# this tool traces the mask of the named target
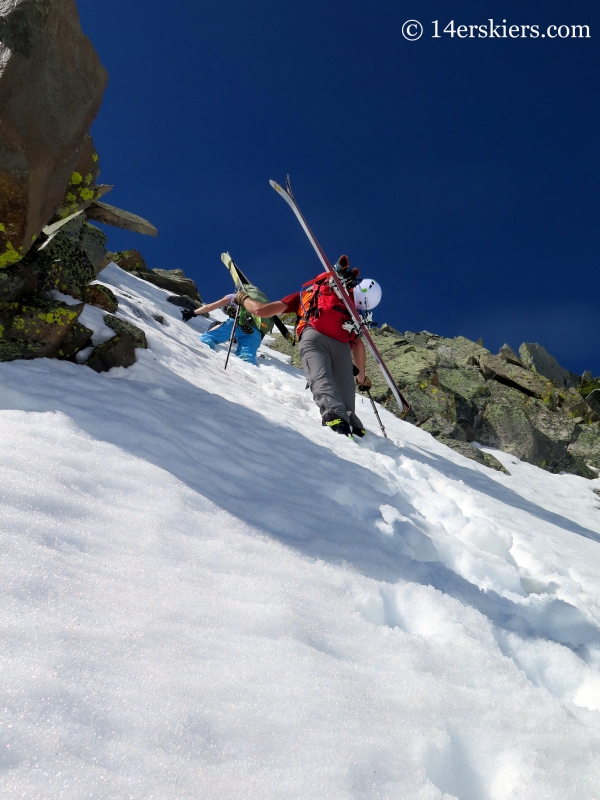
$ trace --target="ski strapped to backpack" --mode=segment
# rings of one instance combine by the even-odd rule
[[[221,260],[227,268],[237,288],[239,289],[243,288],[250,297],[262,303],[269,303],[268,298],[256,287],[250,282],[228,253],[222,253]],[[244,310],[245,314],[249,315],[262,336],[271,332],[273,326],[277,327],[280,332],[283,336],[294,344],[294,338],[288,329],[279,317],[275,316],[268,318],[262,318],[251,315]]]
[[[370,334],[366,324],[355,307],[342,280],[330,263],[304,218],[293,196],[288,175],[285,189],[272,179],[269,184],[277,191],[292,209],[317,254],[327,273],[329,273],[331,282],[349,314],[354,331],[361,338],[376,362],[398,405],[402,415],[406,415],[410,409],[409,404],[396,384],[377,348]]]

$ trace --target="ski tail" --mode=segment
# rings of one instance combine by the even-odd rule
[[[239,269],[229,254],[230,253],[222,253],[221,258],[222,261],[228,270],[237,288],[243,288],[244,283],[249,283],[249,281],[243,279]]]
[[[230,273],[235,284],[239,288],[244,288],[244,286],[252,284],[228,253],[222,253],[221,259]],[[286,326],[278,316],[272,316],[273,322],[283,336],[295,344],[294,338]]]
[[[377,364],[397,403],[403,417],[409,412],[410,406],[393,379],[370,334],[363,321],[351,302],[343,282],[332,266],[302,214],[294,198],[288,175],[285,189],[276,182],[270,179],[270,185],[287,203],[293,211],[319,258],[326,271],[330,273],[349,314],[355,323],[356,331],[363,341]]]

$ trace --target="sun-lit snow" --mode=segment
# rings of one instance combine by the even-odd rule
[[[132,368],[101,374],[75,364],[44,359],[0,364],[1,658],[0,796],[8,798],[286,798],[353,798],[495,800],[518,798],[600,798],[600,520],[599,481],[552,475],[494,450],[511,474],[507,476],[462,458],[425,433],[381,410],[390,439],[382,439],[368,402],[358,399],[360,414],[372,433],[356,444],[323,428],[302,374],[264,345],[258,368],[233,357],[224,373],[225,347],[213,352],[197,340],[205,320],[184,324],[165,292],[110,265],[99,277],[119,295],[119,314],[146,330],[149,345]],[[84,321],[106,339],[101,312],[87,307]]]

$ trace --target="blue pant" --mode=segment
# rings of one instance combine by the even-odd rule
[[[256,364],[256,353],[261,343],[262,338],[259,332],[254,327],[252,334],[247,334],[238,326],[236,332],[237,346],[236,355],[241,359],[252,364]],[[229,319],[222,324],[201,335],[199,340],[208,345],[214,350],[216,344],[220,344],[229,341],[234,323],[234,319]]]

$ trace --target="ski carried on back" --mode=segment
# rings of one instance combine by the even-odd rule
[[[308,225],[299,209],[293,196],[288,175],[285,189],[274,181],[270,179],[270,185],[279,193],[292,209],[310,241],[326,271],[330,274],[337,291],[353,321],[355,334],[359,335],[375,360],[395,399],[404,417],[410,409],[409,405],[390,373],[374,342],[366,325],[352,302],[344,284],[340,277],[333,268]]]
[[[252,284],[244,274],[228,253],[222,253],[221,258],[222,261],[230,273],[236,287],[240,289]],[[280,318],[274,315],[272,318],[274,324],[283,336],[294,343],[294,338]]]

